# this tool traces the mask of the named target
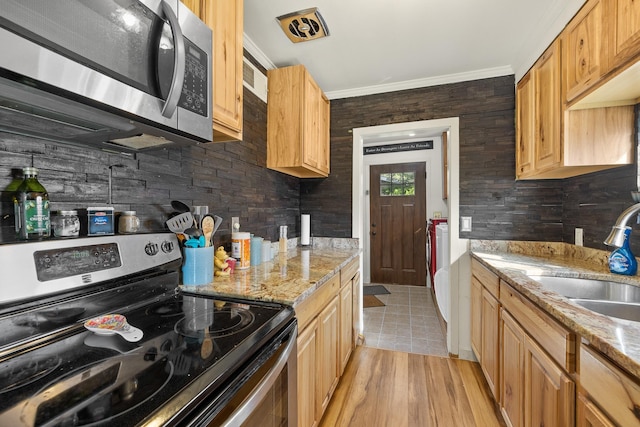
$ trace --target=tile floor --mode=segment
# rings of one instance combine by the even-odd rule
[[[427,355],[448,356],[446,341],[436,313],[435,303],[429,288],[412,286],[390,285],[385,285],[390,294],[376,295],[379,300],[385,303],[385,307],[373,307],[364,309],[364,326],[365,346],[370,347],[395,350]]]

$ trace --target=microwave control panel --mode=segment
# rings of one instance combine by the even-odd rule
[[[209,116],[208,95],[208,77],[211,61],[204,51],[200,49],[194,44],[185,38],[186,61],[184,81],[181,96],[178,105],[183,108],[205,117]]]

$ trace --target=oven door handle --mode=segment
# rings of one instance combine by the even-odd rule
[[[252,391],[242,403],[228,418],[222,425],[223,427],[234,426],[238,426],[246,421],[258,405],[271,389],[287,362],[294,348],[296,348],[297,332],[297,323],[291,332],[289,341],[284,350],[274,365],[256,387]]]

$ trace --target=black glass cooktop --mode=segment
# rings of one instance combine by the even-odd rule
[[[275,336],[285,325],[293,320],[293,310],[285,306],[220,300],[186,294],[171,293],[156,297],[147,304],[123,311],[129,324],[143,330],[144,336],[139,342],[129,342],[118,335],[97,335],[80,327],[41,347],[0,360],[0,425],[57,426],[136,425],[189,386],[196,379],[206,373],[212,389],[222,385],[233,371],[247,362],[254,352]],[[86,304],[82,313],[62,311],[50,315],[56,317],[85,318]],[[21,326],[19,321],[13,328],[30,330],[38,326],[28,322]],[[40,315],[40,322],[49,325],[52,321]]]

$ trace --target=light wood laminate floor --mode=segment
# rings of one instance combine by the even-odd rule
[[[506,426],[495,406],[479,365],[473,362],[443,357],[423,355],[358,346],[351,358],[321,422],[320,427],[359,427],[425,427],[430,426],[449,427],[479,427]]]

